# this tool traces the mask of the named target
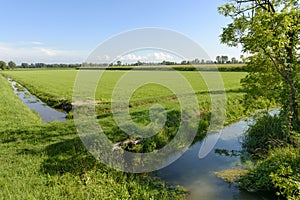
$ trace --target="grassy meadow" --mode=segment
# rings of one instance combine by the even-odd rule
[[[71,101],[74,83],[78,72],[77,70],[28,70],[24,71],[7,71],[3,72],[6,76],[10,77],[26,87],[33,93],[44,99],[48,97],[57,100],[60,98],[64,98]],[[95,96],[96,100],[100,100],[105,102],[110,101],[112,92],[117,82],[127,71],[105,71],[102,76]],[[202,72],[201,73],[188,71],[186,72],[180,72],[189,82],[196,93],[206,92],[207,88],[201,76],[202,75],[207,77],[211,76],[212,72]],[[244,72],[221,72],[221,73],[226,91],[237,91],[240,87],[240,79],[244,77],[247,74]],[[162,87],[153,86],[146,88],[138,95],[133,97],[135,99],[139,99],[148,98],[154,95],[157,96],[170,96],[171,94],[166,92]],[[130,73],[139,75],[142,73],[152,73],[147,71],[141,72],[134,71]],[[165,77],[167,78],[169,72],[163,71],[159,73],[165,73]]]
[[[0,149],[1,153],[0,160],[0,199],[184,199],[187,193],[182,188],[171,186],[163,182],[149,177],[145,174],[128,174],[116,171],[105,166],[97,162],[85,149],[78,136],[72,121],[62,122],[42,123],[38,115],[30,111],[14,94],[12,89],[7,81],[0,75],[0,108],[1,112],[0,119]]]
[[[74,70],[27,70],[25,71],[7,71],[3,72],[4,75],[10,77],[24,86],[32,93],[36,95],[46,103],[53,106],[58,106],[62,102],[72,102],[72,97],[74,84],[78,71]],[[135,91],[130,100],[133,105],[134,109],[143,110],[145,106],[150,103],[155,103],[159,102],[168,108],[173,108],[177,101],[172,92],[164,87],[153,84],[148,84]],[[237,109],[238,106],[243,94],[240,87],[240,79],[246,76],[246,72],[220,72],[223,80],[227,99],[227,122],[234,121],[242,115],[241,110],[243,109]],[[95,100],[101,101],[103,103],[98,106],[98,114],[101,115],[107,111],[107,106],[104,105],[110,103],[113,90],[118,81],[127,71],[105,71],[102,75],[95,94]],[[207,78],[214,77],[215,73],[211,72],[202,72],[185,71],[180,72],[188,81],[197,96],[200,108],[206,112],[209,108],[210,98],[206,84],[201,76],[205,76]],[[171,72],[165,72],[161,72],[164,77],[180,87],[180,83],[176,83],[176,79],[172,80],[167,74]],[[136,78],[146,76],[150,72],[140,72],[132,71],[132,75],[137,74]]]
[[[135,146],[133,151],[146,152],[151,152],[154,146],[157,148],[161,148],[173,138],[177,131],[180,124],[180,106],[176,96],[170,89],[156,84],[147,84],[135,90],[130,99],[130,111],[133,121],[141,125],[146,125],[150,122],[149,115],[149,108],[153,105],[158,103],[165,108],[169,116],[168,120],[173,122],[165,127],[155,136],[147,139],[142,143]],[[7,71],[3,72],[4,75],[11,78],[26,87],[32,93],[36,95],[45,102],[50,105],[56,107],[66,102],[71,104],[74,84],[79,71],[76,70],[22,70],[18,71]],[[96,113],[102,128],[109,139],[115,142],[123,141],[127,139],[136,139],[130,137],[119,128],[113,118],[111,111],[111,97],[115,87],[118,82],[128,71],[120,70],[103,71],[95,93],[95,100],[101,102],[96,105]],[[208,79],[213,88],[220,89],[218,85],[214,87],[216,72],[179,71],[180,75],[185,78],[195,93],[199,104],[199,113],[201,113],[201,119],[198,132],[195,141],[199,140],[203,138],[209,125],[211,97],[203,77]],[[244,72],[219,72],[223,81],[227,99],[226,124],[237,120],[244,116],[243,107],[240,103],[243,95],[240,86],[240,80],[247,74]],[[130,82],[130,77],[138,81],[149,78],[151,75],[154,80],[159,72],[159,79],[165,79],[176,88],[181,88],[182,82],[178,81],[178,78],[168,71],[150,72],[152,71],[131,71],[129,75],[129,80],[120,87],[130,87],[135,81]],[[218,91],[213,91],[212,97],[218,98]],[[94,74],[94,69],[88,72]],[[72,112],[68,115],[72,117]]]
[[[136,175],[119,172],[105,166],[96,161],[84,148],[78,136],[72,120],[65,122],[42,123],[38,115],[30,111],[14,94],[8,82],[1,75],[0,80],[1,84],[0,105],[1,113],[0,120],[0,149],[2,153],[0,171],[0,190],[4,199],[63,199],[67,198],[74,199],[184,199],[187,194],[182,188],[168,185],[168,184],[149,177],[145,174]],[[179,103],[171,90],[156,84],[148,84],[135,90],[130,100],[130,112],[133,120],[142,125],[146,125],[150,122],[148,109],[154,104],[158,103],[164,106],[168,115],[166,126],[154,136],[147,139],[133,147],[122,147],[127,150],[137,152],[151,152],[166,145],[175,135],[180,124]],[[9,77],[26,87],[31,93],[36,95],[45,102],[53,106],[58,106],[63,102],[71,102],[74,84],[78,71],[74,70],[18,70],[14,71],[5,71],[1,72],[4,76]],[[123,141],[131,138],[119,128],[114,120],[110,110],[111,96],[115,86],[118,81],[127,71],[105,71],[97,87],[95,98],[100,102],[96,107],[97,114],[100,124],[108,138],[114,142]],[[227,115],[226,122],[229,123],[238,119],[245,115],[241,101],[243,94],[240,87],[240,79],[245,76],[246,72],[221,72],[221,76],[224,82],[227,97]],[[181,75],[187,80],[196,94],[198,100],[201,116],[198,132],[195,141],[199,140],[205,137],[210,117],[210,97],[204,81],[199,72],[181,71]],[[166,72],[162,72],[162,78],[169,79],[176,87],[180,87],[180,83]],[[138,79],[144,79],[150,72],[131,72]],[[203,76],[211,78],[213,83],[214,72],[201,72]],[[214,91],[213,95],[218,95],[218,91]]]

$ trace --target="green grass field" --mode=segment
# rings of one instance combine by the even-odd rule
[[[136,151],[148,152],[153,150],[153,145],[159,148],[167,144],[169,140],[173,138],[179,126],[177,118],[180,116],[180,107],[176,95],[169,89],[158,84],[147,84],[136,89],[130,99],[130,108],[131,118],[137,123],[143,126],[147,125],[150,121],[149,116],[149,108],[154,104],[158,104],[162,105],[170,116],[169,121],[173,118],[177,122],[170,127],[166,126],[154,137],[149,138],[131,150]],[[53,106],[57,106],[64,102],[72,102],[72,97],[74,84],[79,72],[75,70],[23,70],[21,71],[6,71],[2,73],[20,83],[48,104]],[[102,128],[109,139],[115,142],[123,141],[127,139],[132,139],[125,133],[119,129],[111,113],[111,104],[112,94],[118,82],[129,71],[104,71],[98,72],[92,70],[88,71],[80,71],[80,74],[85,73],[89,74],[102,73],[101,79],[97,86],[95,94],[95,99],[101,102],[96,107],[96,113]],[[220,90],[215,77],[219,73],[211,72],[180,71],[179,76],[184,77],[195,93],[197,98],[201,115],[200,127],[195,141],[202,139],[205,135],[209,122],[211,97],[218,98],[218,93],[210,95],[204,80],[205,77],[212,88],[213,92]],[[221,72],[220,74],[223,80],[227,99],[226,124],[237,120],[244,116],[243,107],[240,102],[242,98],[243,94],[240,87],[240,80],[247,74],[243,72]],[[166,79],[168,84],[177,89],[184,95],[186,91],[182,86],[185,82],[179,81],[174,72],[164,71],[155,72],[143,71],[130,71],[128,80],[118,86],[123,90],[134,85],[135,81],[152,80],[160,81]],[[86,77],[87,83],[86,88],[89,88],[90,77]]]
[[[45,124],[41,122],[40,118],[23,105],[13,93],[5,78],[0,77],[1,88],[0,101],[1,113],[6,113],[0,116],[0,149],[3,154],[0,158],[0,190],[4,199],[63,199],[67,198],[75,199],[182,199],[186,197],[184,190],[150,178],[146,175],[135,175],[118,172],[99,163],[85,150],[78,136],[72,120],[66,122]],[[180,107],[175,94],[170,90],[157,84],[148,84],[137,89],[130,98],[130,113],[134,122],[143,125],[149,124],[149,108],[154,104],[159,103],[167,110],[168,120],[161,131],[133,147],[122,147],[130,151],[139,152],[151,152],[164,146],[173,138],[177,131],[179,126]],[[74,85],[78,71],[74,70],[22,70],[18,71],[6,71],[0,72],[20,83],[44,101],[53,106],[57,106],[63,102],[71,102]],[[122,131],[117,125],[111,113],[111,96],[117,82],[127,71],[105,71],[95,93],[96,100],[100,102],[96,108],[98,119],[105,133],[111,141],[116,142],[132,138]],[[194,141],[198,141],[205,137],[210,117],[210,97],[204,81],[199,72],[187,71],[179,72],[189,83],[196,95],[201,115],[197,136]],[[241,101],[243,94],[240,87],[240,80],[247,74],[243,72],[221,72],[226,92],[227,103],[226,122],[229,123],[238,119],[245,115]],[[167,80],[176,88],[181,88],[181,82],[166,71],[156,73],[134,71],[131,78],[138,80],[150,79],[159,77],[159,80]],[[202,72],[203,76],[207,78],[214,90],[220,89],[215,84],[215,72]],[[119,87],[128,87],[134,83],[129,81]],[[214,95],[218,98],[218,91],[214,91]],[[184,90],[181,95],[186,95]],[[91,71],[87,73],[95,73]]]
[[[74,70],[29,70],[27,71],[9,71],[3,72],[6,76],[10,77],[23,85],[33,93],[43,100],[45,102],[51,105],[58,105],[62,101],[72,102],[72,97],[74,84],[78,71]],[[240,79],[244,77],[247,74],[243,72],[221,72],[228,100],[228,121],[235,120],[232,114],[233,110],[236,110],[236,104],[243,94],[240,90]],[[170,97],[175,96],[172,92],[164,87],[153,84],[148,84],[138,89],[132,96],[131,100],[136,105],[142,105],[149,102],[162,102],[166,101],[170,103]],[[208,78],[212,77],[216,74],[212,72],[192,72],[186,71],[188,72],[180,72],[187,80],[197,95],[200,107],[206,110],[209,103],[210,99],[207,93],[208,90],[202,77],[201,76]],[[95,95],[95,99],[104,102],[110,102],[111,100],[112,93],[117,82],[127,71],[105,71],[102,76]],[[180,87],[180,83],[174,78],[168,76],[169,72],[158,72],[166,79],[176,87]],[[142,79],[152,72],[137,72],[135,71],[130,73],[134,77]],[[128,82],[128,86],[132,83]],[[235,108],[231,108],[232,105]]]
[[[3,72],[5,75],[10,77],[17,81],[26,87],[32,92],[36,94],[41,97],[44,96],[48,96],[55,99],[61,98],[65,98],[71,100],[73,89],[74,84],[78,71],[74,70],[31,70],[27,71],[7,71]],[[96,99],[103,101],[110,101],[112,92],[117,82],[127,71],[105,71],[102,76],[98,89],[96,93]],[[180,72],[190,83],[196,93],[199,92],[207,91],[205,83],[201,77],[201,75],[208,77],[213,73],[211,72],[201,72],[201,74],[197,72]],[[226,91],[234,90],[238,90],[240,87],[240,79],[244,77],[246,73],[242,72],[221,72],[225,87]],[[154,95],[157,96],[167,96],[171,94],[169,93],[166,94],[162,87],[159,88],[151,86],[153,87],[147,88],[137,96],[133,98],[148,98]],[[140,72],[134,71],[132,75],[137,74],[136,79],[139,75],[144,74],[151,73],[152,72]],[[165,72],[163,71],[158,73],[164,74],[167,79],[170,72]]]
[[[0,199],[91,199],[184,199],[186,192],[179,187],[174,187],[155,179],[149,177],[145,174],[138,175],[119,172],[109,168],[99,163],[86,151],[77,134],[76,130],[72,121],[57,123],[59,122],[44,124],[37,114],[31,112],[14,94],[12,89],[7,81],[0,75],[0,109],[1,113],[0,118],[0,150],[1,154],[0,159]]]

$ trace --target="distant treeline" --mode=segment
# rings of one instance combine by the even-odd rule
[[[17,68],[21,68],[25,69],[34,68],[38,69],[41,68],[47,68],[60,69],[67,68],[82,69],[80,68],[89,69],[100,69],[104,68],[108,70],[127,70],[134,69],[139,70],[137,69],[144,70],[168,70],[167,68],[162,66],[168,66],[177,70],[182,71],[194,71],[199,70],[199,66],[203,71],[210,71],[214,68],[208,66],[215,65],[222,65],[222,67],[218,66],[219,71],[245,71],[245,66],[236,66],[239,64],[245,65],[243,62],[232,62],[228,61],[224,63],[225,62],[208,61],[204,62],[204,60],[195,59],[190,61],[183,61],[179,63],[171,61],[153,62],[144,62],[138,61],[135,63],[122,63],[120,60],[115,63],[99,63],[65,64],[57,64],[35,63],[21,63],[20,65],[16,65],[13,61],[8,62],[0,61],[0,70],[8,70]]]
[[[37,63],[30,63],[32,64],[24,63],[20,63],[22,64],[16,67],[21,68],[78,68],[82,66],[82,64],[53,64]]]
[[[227,65],[229,66],[222,65],[218,66],[218,65],[213,66],[205,65],[198,65],[194,66],[190,65],[169,65],[168,67],[160,65],[161,66],[149,66],[151,65],[143,66],[102,66],[96,65],[90,66],[84,65],[83,67],[77,68],[75,69],[81,70],[79,69],[88,70],[112,70],[110,71],[119,70],[123,70],[148,71],[168,71],[172,70],[181,71],[210,71],[231,72],[247,72],[248,70],[246,65]]]
[[[228,56],[217,56],[216,59],[216,61],[210,60],[203,60],[205,59],[200,60],[196,58],[197,59],[191,60],[184,60],[180,62],[169,61],[155,62],[144,62],[138,61],[134,63],[123,63],[119,60],[113,63],[93,64],[95,63],[83,63],[83,66],[87,66],[85,65],[92,66],[138,66],[151,66],[170,65],[200,65],[219,64],[245,64],[245,60],[243,56],[241,56],[241,61],[238,60],[234,57],[229,60]]]

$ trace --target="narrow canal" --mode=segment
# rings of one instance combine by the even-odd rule
[[[8,80],[11,84],[14,90],[14,93],[20,98],[22,102],[32,110],[37,113],[39,114],[43,121],[43,122],[60,121],[66,121],[66,114],[64,111],[51,108],[35,96],[31,94],[28,90],[16,82],[11,79],[8,78]]]

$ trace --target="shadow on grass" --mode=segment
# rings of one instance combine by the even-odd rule
[[[81,141],[79,137],[75,138],[69,139],[47,146],[44,150],[48,157],[44,162],[41,167],[41,172],[52,175],[59,174],[70,173],[74,175],[80,175],[87,171],[92,169],[99,165],[98,161],[91,155],[87,151]]]
[[[0,142],[2,143],[21,142],[23,141],[30,144],[36,144],[40,145],[43,144],[47,144],[61,140],[64,137],[72,137],[76,136],[77,133],[75,128],[73,122],[69,121],[64,123],[60,122],[55,122],[47,124],[40,124],[18,127],[11,127],[1,130],[0,131],[1,136],[0,138]]]
[[[133,107],[135,108],[146,105],[158,103],[165,101],[174,101],[178,99],[179,98],[175,95],[170,95],[166,96],[162,96],[147,98],[135,100],[131,100],[129,105],[128,105],[130,108]],[[233,94],[243,94],[247,91],[239,87],[239,89],[230,89],[223,91],[225,90],[205,91],[199,91],[191,95],[220,95],[232,93]],[[109,102],[101,102],[103,103],[97,105],[96,108],[98,114],[97,117],[98,119],[104,117],[112,117],[111,108],[111,103]],[[182,94],[183,96],[187,96],[192,94]]]
[[[54,175],[59,175],[67,173],[80,176],[87,171],[97,169],[109,171],[113,169],[109,169],[95,159],[85,148],[77,134],[76,128],[71,120],[64,123],[58,122],[46,124],[39,124],[34,126],[9,128],[6,130],[0,130],[1,135],[0,140],[1,143],[14,143],[13,145],[18,146],[17,155],[28,154],[39,156],[41,155],[45,157],[40,167],[40,171],[45,174]],[[168,118],[165,129],[159,137],[155,136],[144,141],[141,149],[149,151],[153,149],[151,141],[155,143],[158,148],[163,146],[166,144],[160,139],[163,137],[166,142],[174,137],[180,122],[180,112],[174,111],[168,112]],[[199,141],[205,137],[204,130],[207,128],[208,124],[206,120],[200,123],[200,128],[195,141]],[[124,133],[116,127],[108,136],[111,134],[112,139],[119,139],[115,136],[119,134],[124,138],[126,133]],[[133,114],[140,117],[146,113],[138,112]]]
[[[47,155],[41,166],[41,170],[43,173],[52,175],[57,174],[62,174],[68,172],[74,175],[78,175],[93,168],[98,162],[86,150],[77,134],[77,132],[72,121],[63,123],[59,122],[44,124],[40,124],[33,126],[15,127],[0,131],[1,136],[0,141],[2,143],[16,143],[12,144],[17,148],[17,155],[27,155],[40,156]]]

